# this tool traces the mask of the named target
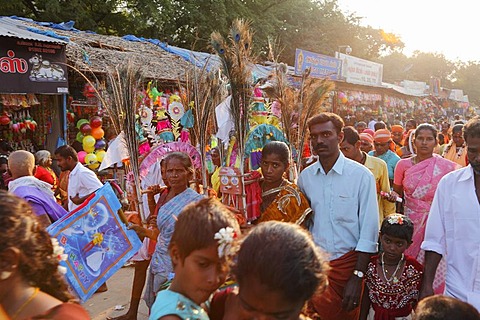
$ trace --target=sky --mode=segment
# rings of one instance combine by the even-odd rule
[[[453,1],[441,0],[338,0],[339,7],[345,13],[354,13],[358,16],[363,17],[361,24],[365,26],[370,26],[377,29],[382,29],[386,32],[393,33],[399,36],[405,45],[403,53],[409,56],[416,50],[427,52],[442,53],[450,61],[480,61],[480,3],[476,0],[457,0]],[[354,47],[351,55],[354,55]]]

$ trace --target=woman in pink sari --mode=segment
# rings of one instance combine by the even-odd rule
[[[400,160],[395,168],[393,189],[397,193],[404,199],[404,213],[413,221],[415,230],[413,235],[412,244],[404,253],[417,259],[420,263],[424,264],[424,252],[419,249],[424,238],[426,224],[429,212],[438,183],[443,176],[459,167],[453,162],[445,159],[433,153],[434,149],[437,144],[437,131],[434,126],[427,124],[422,124],[415,130],[414,137],[414,143],[417,153],[410,158]],[[437,270],[437,275],[434,282],[434,289],[436,294],[443,294],[445,283],[445,263],[443,259]]]

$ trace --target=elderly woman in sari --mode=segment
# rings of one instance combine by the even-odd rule
[[[306,198],[295,184],[291,183],[283,177],[284,173],[288,170],[291,156],[289,148],[284,142],[274,141],[265,145],[262,151],[262,156],[261,167],[263,178],[261,183],[262,193],[261,216],[253,223],[258,223],[273,220],[302,224],[312,211]]]
[[[404,198],[404,213],[413,221],[415,228],[411,245],[404,253],[417,259],[420,263],[424,263],[424,252],[420,250],[420,246],[424,238],[426,224],[428,215],[434,196],[437,186],[441,178],[459,166],[453,162],[445,159],[433,153],[434,149],[437,144],[437,131],[434,126],[425,123],[420,125],[415,131],[414,138],[414,143],[417,154],[410,158],[400,160],[396,166],[394,183],[393,187],[394,191]],[[443,293],[444,282],[445,278],[445,264],[440,264],[434,284],[435,293]]]
[[[151,308],[155,300],[156,295],[168,280],[169,274],[173,272],[173,268],[168,251],[168,247],[173,233],[177,215],[181,212],[184,207],[189,204],[200,200],[204,197],[188,187],[190,181],[193,177],[194,168],[191,160],[187,154],[180,152],[172,152],[165,157],[165,171],[169,186],[161,195],[157,203],[155,210],[157,218],[156,221],[157,228],[147,228],[136,225],[131,226],[137,233],[142,240],[145,237],[157,242],[152,256],[148,273],[147,286],[144,297],[147,306]]]
[[[52,190],[57,194],[58,183],[58,179],[56,174],[51,168],[52,162],[52,158],[50,152],[46,150],[40,150],[35,153],[35,160],[37,167],[36,166],[35,177],[38,179],[48,183],[52,186]]]

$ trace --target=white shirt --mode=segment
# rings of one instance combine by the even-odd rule
[[[377,121],[373,120],[371,120],[368,124],[368,128],[374,131],[375,131],[375,125]]]
[[[436,191],[427,222],[425,236],[421,249],[428,251],[433,251],[445,257],[447,265],[446,286],[445,294],[467,302],[480,309],[480,207],[475,192],[473,169],[470,166],[454,171],[444,176],[440,181]]]
[[[314,224],[311,231],[315,243],[328,253],[330,260],[336,259],[353,250],[369,253],[375,253],[377,249],[379,226],[379,219],[375,180],[373,175],[368,168],[347,158],[340,152],[338,159],[330,171],[326,174],[319,161],[308,167],[301,172],[298,182],[299,187],[309,200],[314,213]]]
[[[93,171],[85,167],[79,162],[78,162],[74,169],[70,172],[68,184],[68,208],[70,212],[80,205],[76,205],[71,201],[70,197],[74,197],[78,194],[80,198],[90,194],[94,192],[98,189],[103,186],[102,184]]]

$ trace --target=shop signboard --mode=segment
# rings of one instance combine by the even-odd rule
[[[25,93],[48,94],[59,94],[68,93],[68,86],[65,45],[57,43],[0,36],[0,93]]]
[[[337,52],[337,57],[342,61],[341,74],[342,78],[349,83],[382,87],[383,69],[383,65],[381,64],[366,60],[356,57]]]
[[[310,76],[316,78],[328,78],[332,80],[338,80],[341,65],[341,61],[333,57],[328,56],[308,51],[301,49],[296,49],[295,62],[295,75],[302,76],[303,72],[308,68],[312,69],[311,70]]]

